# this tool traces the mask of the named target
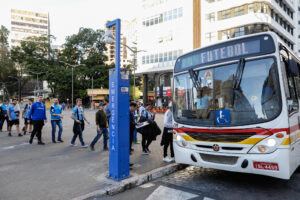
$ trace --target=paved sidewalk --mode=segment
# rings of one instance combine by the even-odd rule
[[[70,142],[72,135],[72,126],[73,122],[70,118],[71,112],[66,110],[63,121],[64,126],[63,137],[64,143],[53,144],[51,141],[51,125],[48,121],[43,130],[43,139],[46,144],[45,146],[36,145],[36,140],[33,145],[28,145],[29,135],[19,138],[14,131],[12,137],[8,137],[6,132],[0,133],[0,199],[11,200],[20,199],[26,200],[39,199],[71,199],[80,196],[114,185],[116,182],[106,178],[108,171],[108,152],[102,150],[103,146],[103,142],[102,137],[95,146],[95,151],[93,152],[88,149],[81,148],[77,139],[78,147],[71,147]],[[130,161],[135,164],[130,174],[134,177],[166,165],[162,160],[163,156],[162,148],[160,144],[161,135],[150,145],[151,155],[141,155],[141,145],[137,144],[133,145],[134,151]],[[86,110],[86,115],[91,124],[86,126],[83,138],[88,145],[96,134],[95,115],[95,111]],[[157,115],[156,121],[162,129],[163,123],[163,115]],[[138,134],[139,142],[141,139],[140,134]]]

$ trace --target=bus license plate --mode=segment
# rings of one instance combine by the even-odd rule
[[[254,168],[259,169],[266,170],[279,171],[279,168],[277,163],[273,163],[257,162],[253,162],[253,164]]]

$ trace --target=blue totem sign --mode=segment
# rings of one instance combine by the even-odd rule
[[[125,69],[120,69],[120,32],[121,34],[120,25],[120,18],[106,24],[106,27],[109,28],[116,25],[115,44],[115,68],[110,70],[109,81],[109,97],[110,101],[111,117],[109,125],[110,138],[109,151],[109,178],[119,181],[125,179],[129,177],[129,111],[129,71]]]

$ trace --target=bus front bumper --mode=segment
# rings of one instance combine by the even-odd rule
[[[250,173],[263,175],[270,176],[283,179],[290,179],[290,168],[289,153],[289,149],[278,149],[272,153],[266,154],[232,154],[216,152],[212,152],[200,151],[183,147],[178,145],[176,141],[173,142],[176,163],[179,163],[203,167],[235,172]]]

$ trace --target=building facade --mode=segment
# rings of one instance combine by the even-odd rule
[[[23,10],[11,9],[11,46],[15,46],[20,44],[21,41],[26,39],[27,37],[40,36],[44,35],[46,36],[50,35],[50,26],[49,15],[50,14],[46,13],[27,11]]]
[[[298,37],[298,13],[296,9],[298,6],[298,0],[245,0],[241,1],[231,0],[202,0],[202,13],[201,11],[202,21],[201,25],[203,32],[201,39],[203,45],[205,46],[232,38],[255,33],[267,31],[273,31],[292,49],[296,52],[298,52],[298,45],[297,41]]]
[[[141,0],[141,6],[142,14],[138,20],[138,49],[147,51],[138,54],[138,61],[137,74],[143,76],[144,85],[143,98],[144,102],[153,101],[159,107],[167,105],[170,100],[173,67],[177,57],[200,46],[200,0],[191,0],[187,1],[181,0]],[[152,92],[153,96],[149,96]]]

